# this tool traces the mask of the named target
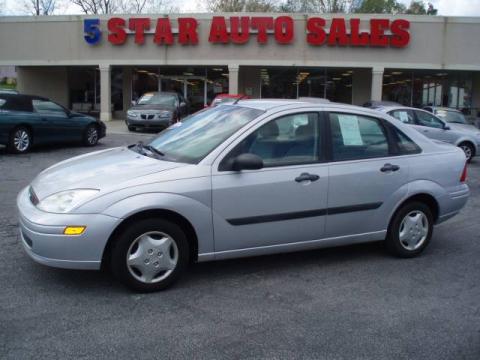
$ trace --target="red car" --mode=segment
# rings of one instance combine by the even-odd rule
[[[235,100],[242,99],[250,99],[250,97],[246,95],[242,94],[218,94],[213,100],[210,105],[210,107],[214,107],[220,104],[225,103],[234,102]]]

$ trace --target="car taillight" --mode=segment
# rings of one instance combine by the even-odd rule
[[[465,182],[467,179],[467,165],[466,162],[460,178],[460,182]]]

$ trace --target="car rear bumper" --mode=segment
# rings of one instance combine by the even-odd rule
[[[440,199],[440,213],[437,222],[438,223],[444,222],[459,213],[459,212],[466,204],[470,195],[470,191],[467,184],[461,184],[446,195]]]
[[[73,269],[99,269],[106,244],[110,235],[121,220],[117,218],[100,214],[56,214],[48,213],[38,210],[30,201],[28,194],[28,187],[18,195],[17,204],[19,215],[19,228],[21,241],[26,252],[35,261],[48,266]],[[69,236],[63,234],[65,227],[71,225],[86,226],[85,232],[80,235]]]

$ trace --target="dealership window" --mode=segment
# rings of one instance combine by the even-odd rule
[[[77,67],[70,67],[68,70],[70,109],[77,112],[88,113],[93,115],[100,110],[100,84],[98,68],[92,67]]]
[[[458,109],[467,112],[472,112],[472,103],[471,99],[472,91],[472,73],[463,71],[421,70],[387,69],[384,74],[383,83],[383,99],[397,102],[403,105],[416,107],[435,106],[444,106]]]
[[[303,67],[299,68],[291,67],[266,67],[260,69],[260,78],[261,86],[260,98],[277,98],[294,99],[300,97],[314,97],[325,98],[335,102],[352,103],[352,78],[354,70],[343,68],[323,68]]]

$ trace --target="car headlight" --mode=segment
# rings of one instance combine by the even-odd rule
[[[138,116],[136,112],[129,110],[128,109],[127,114],[128,116],[132,117],[136,117]]]
[[[167,118],[171,117],[172,113],[173,112],[167,111],[163,111],[159,113],[158,116],[160,118]]]
[[[93,197],[99,190],[95,189],[76,189],[74,190],[69,190],[60,192],[49,196],[38,203],[37,207],[41,210],[48,212],[57,213],[66,213],[70,211],[76,207],[84,203],[89,199]]]

